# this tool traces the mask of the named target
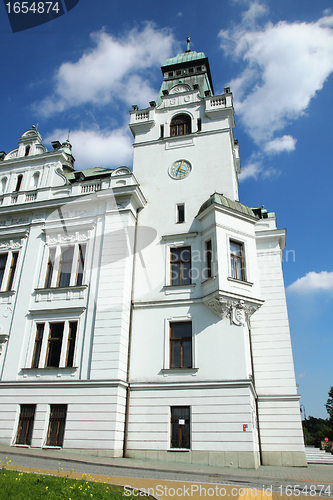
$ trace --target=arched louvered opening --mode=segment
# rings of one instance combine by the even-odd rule
[[[179,136],[189,134],[191,133],[191,118],[189,115],[185,114],[181,114],[176,116],[172,119],[170,126],[170,136]]]

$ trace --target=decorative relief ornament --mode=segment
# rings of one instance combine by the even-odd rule
[[[230,315],[231,321],[234,324],[238,326],[244,326],[246,323],[245,307],[244,302],[243,300],[240,300],[238,304],[234,305],[234,303],[231,307]]]
[[[229,317],[230,323],[239,326],[244,326],[247,322],[252,314],[262,305],[260,304],[247,303],[243,300],[235,299],[224,296],[218,296],[211,299],[204,304],[209,308],[222,319]]]
[[[190,89],[191,88],[187,85],[183,85],[185,84],[181,85],[177,85],[170,90],[169,94],[176,94],[184,92],[188,92]]]

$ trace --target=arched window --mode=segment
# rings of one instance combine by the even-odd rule
[[[31,179],[30,186],[31,189],[36,189],[38,187],[39,181],[39,172],[35,172],[32,177]]]
[[[6,188],[7,184],[7,177],[3,177],[1,180],[1,184],[0,189],[1,189],[1,193],[5,193]]]
[[[17,181],[15,191],[19,191],[20,189],[23,177],[23,176],[21,173],[19,176],[18,174]]]
[[[177,136],[189,134],[191,133],[191,118],[189,115],[185,114],[181,114],[176,116],[172,119],[172,120],[170,124],[170,136]]]

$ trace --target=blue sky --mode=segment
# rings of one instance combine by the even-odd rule
[[[297,383],[307,415],[326,418],[325,402],[333,379],[332,361],[333,341],[331,316],[333,299],[332,232],[332,212],[333,124],[333,11],[329,0],[283,0],[275,1],[223,0],[154,2],[150,0],[114,2],[110,0],[80,0],[77,6],[62,17],[41,26],[13,34],[2,3],[0,21],[0,39],[2,54],[0,107],[2,120],[0,150],[7,152],[16,147],[18,137],[33,124],[37,125],[46,146],[50,148],[50,141],[66,139],[69,128],[77,170],[94,166],[113,167],[132,164],[132,138],[128,128],[129,110],[133,103],[145,108],[156,97],[161,83],[160,67],[167,58],[185,50],[187,35],[192,36],[191,50],[203,51],[209,59],[216,94],[227,85],[233,91],[236,116],[235,137],[239,140],[243,171],[240,181],[240,201],[249,206],[263,205],[277,215],[278,228],[287,228],[288,259],[283,262]]]

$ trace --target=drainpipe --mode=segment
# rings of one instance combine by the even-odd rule
[[[130,385],[129,381],[130,371],[131,342],[132,334],[132,325],[133,311],[134,293],[135,271],[136,257],[137,237],[138,219],[139,213],[141,209],[139,208],[136,213],[136,218],[134,238],[133,251],[133,266],[132,273],[131,296],[130,314],[129,323],[129,329],[128,350],[128,354],[127,375],[126,379],[127,383],[126,394],[125,420],[124,425],[124,432],[123,453],[123,457],[126,458],[127,454],[128,423],[129,419],[130,393]]]
[[[258,440],[259,450],[260,460],[260,464],[261,466],[263,461],[262,458],[262,449],[261,440],[260,429],[259,418],[258,403],[258,399],[257,394],[255,399],[256,411],[257,426],[258,434]],[[249,341],[250,347],[251,364],[252,374],[252,380],[253,386],[256,392],[255,385],[255,375],[253,359],[252,342],[251,333],[250,320],[248,320]]]

